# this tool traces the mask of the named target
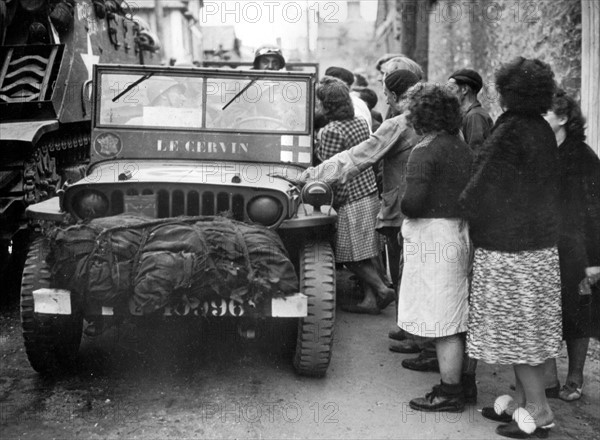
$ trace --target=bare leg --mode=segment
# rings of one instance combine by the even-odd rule
[[[525,397],[525,407],[533,417],[537,426],[543,426],[552,422],[554,418],[553,413],[549,405],[545,394],[544,377],[544,364],[534,366],[523,364],[516,364],[514,368],[517,384],[517,395],[519,392],[519,388],[523,390]]]
[[[443,382],[447,384],[456,385],[461,383],[462,366],[464,351],[464,342],[461,335],[446,336],[448,337],[436,338],[435,343],[436,351],[438,359],[442,383]]]
[[[362,285],[362,290],[364,294],[363,300],[358,304],[358,306],[370,309],[377,308],[377,299],[375,294],[371,286],[365,283],[361,283]]]
[[[373,258],[369,259],[356,262],[349,262],[345,263],[348,269],[358,276],[363,283],[369,285],[377,296],[381,297],[385,297],[389,291],[394,292],[392,288],[387,287],[385,283],[382,279],[377,268],[377,266]],[[365,285],[365,287],[365,293],[367,290]]]
[[[566,383],[574,382],[580,388],[583,384],[583,372],[589,344],[589,338],[578,338],[574,339],[566,340],[568,355],[568,373]]]

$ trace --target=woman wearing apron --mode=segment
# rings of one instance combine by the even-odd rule
[[[401,204],[402,213],[406,216],[402,226],[404,265],[399,293],[398,324],[403,330],[417,337],[428,338],[435,343],[442,381],[423,397],[410,400],[410,407],[416,410],[461,412],[465,404],[461,379],[464,344],[464,334],[467,329],[469,284],[468,279],[471,257],[468,225],[461,215],[458,203],[459,196],[469,180],[472,154],[467,144],[458,137],[461,115],[458,100],[442,87],[431,84],[417,84],[407,92],[407,121],[422,138],[412,151],[407,166],[407,186]]]

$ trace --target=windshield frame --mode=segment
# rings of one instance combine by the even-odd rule
[[[302,72],[218,69],[208,68],[187,67],[120,65],[105,65],[99,64],[94,66],[94,84],[92,96],[92,118],[93,128],[117,130],[154,131],[169,131],[223,133],[237,133],[267,135],[312,135],[314,114],[314,84],[316,80],[314,73]],[[203,99],[202,106],[202,126],[187,127],[181,126],[158,126],[114,124],[102,122],[100,116],[101,98],[97,98],[101,83],[102,75],[111,74],[133,75],[136,79],[152,73],[154,78],[165,76],[172,78],[202,78],[204,94],[208,83],[211,79],[220,78],[227,80],[250,81],[291,81],[305,84],[307,93],[304,130],[290,130],[248,129],[217,127],[207,127],[206,114],[207,99]]]

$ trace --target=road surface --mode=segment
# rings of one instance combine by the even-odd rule
[[[80,354],[81,361],[77,372],[52,379],[43,379],[29,367],[22,343],[17,305],[3,309],[0,319],[0,432],[2,439],[99,438],[160,439],[201,438],[245,438],[476,439],[500,438],[494,432],[496,424],[480,417],[480,407],[492,404],[495,396],[508,392],[513,379],[510,367],[481,365],[478,372],[479,402],[459,414],[414,412],[407,405],[411,398],[421,396],[439,381],[439,374],[408,371],[401,367],[401,360],[412,355],[399,355],[388,351],[387,332],[393,324],[393,306],[378,316],[352,315],[338,309],[334,353],[327,376],[321,380],[295,376],[289,358],[256,342],[246,343],[231,329],[223,328],[200,334],[197,327],[183,322],[159,325],[142,330],[124,326],[117,331],[113,329],[96,339],[84,338]],[[551,433],[551,439],[600,439],[600,370],[597,341],[594,341],[586,368],[586,381],[583,399],[571,404],[552,399],[557,426]],[[353,288],[347,273],[341,272],[338,285],[339,301]],[[558,361],[562,381],[566,373],[566,354]]]

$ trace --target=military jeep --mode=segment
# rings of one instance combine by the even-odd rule
[[[293,321],[296,331],[293,364],[298,373],[316,377],[325,375],[331,356],[335,310],[335,264],[330,242],[336,218],[332,205],[332,189],[316,181],[302,187],[295,184],[295,178],[313,162],[314,73],[122,65],[96,65],[93,76],[91,157],[86,177],[73,184],[65,184],[58,197],[30,206],[26,215],[47,227],[31,246],[23,276],[21,294],[21,315],[26,352],[33,368],[40,372],[49,372],[71,365],[78,353],[84,322],[97,324],[114,318],[115,310],[108,304],[88,303],[85,291],[69,291],[58,282],[46,257],[49,251],[48,229],[89,223],[107,218],[136,216],[156,221],[216,216],[226,212],[232,220],[273,230],[283,243],[298,276],[298,291],[283,297],[273,297],[263,303],[216,297],[206,299],[201,303],[171,304],[160,311],[160,316],[189,316],[210,321],[232,319],[239,321],[241,335],[252,337],[258,324]],[[141,314],[134,306],[128,312],[132,317]]]

